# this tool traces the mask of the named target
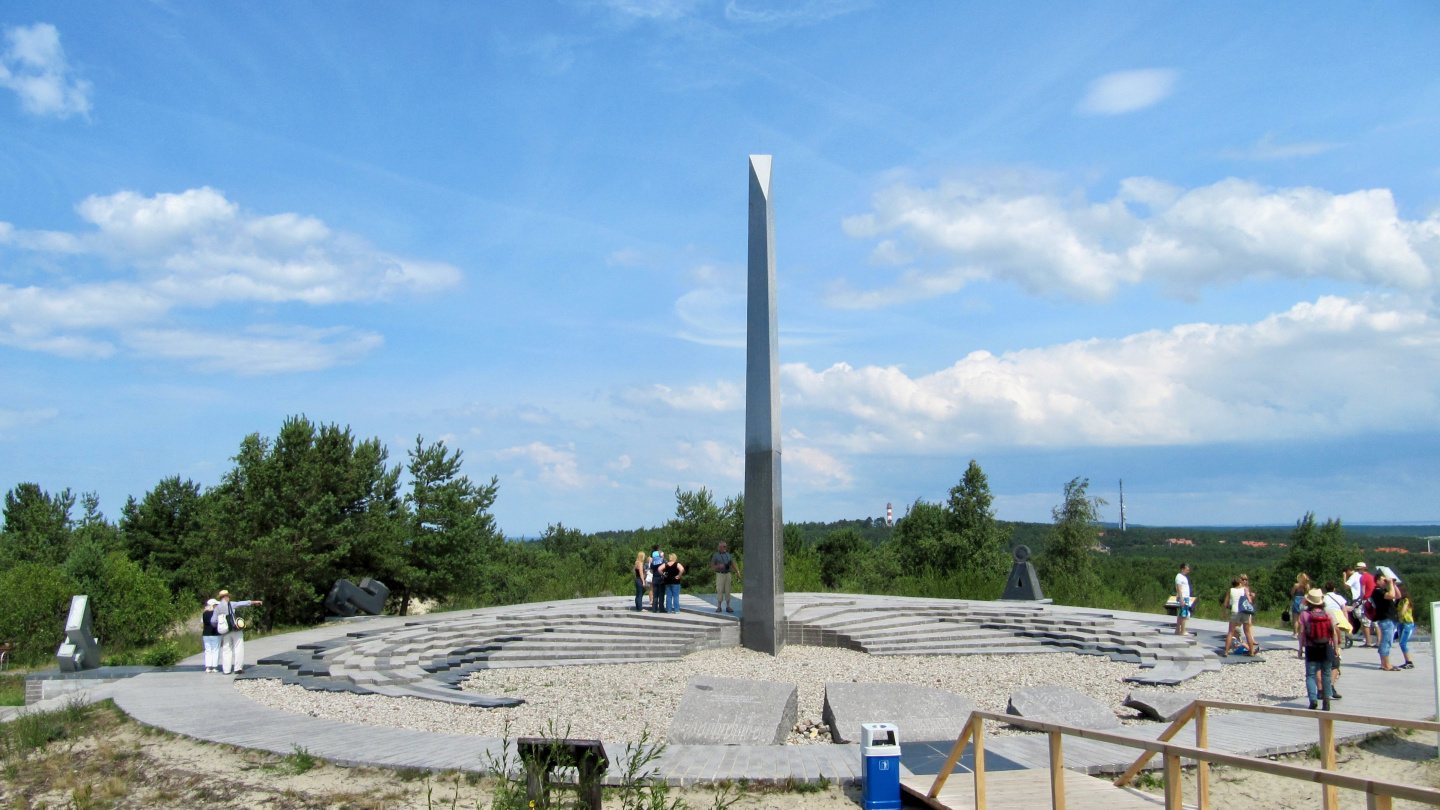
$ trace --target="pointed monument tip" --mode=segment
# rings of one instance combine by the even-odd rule
[[[770,194],[772,155],[750,155],[749,159],[752,173],[758,182],[763,194],[768,198]]]

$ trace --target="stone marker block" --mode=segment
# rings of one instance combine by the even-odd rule
[[[959,734],[976,705],[968,698],[943,690],[909,684],[830,682],[826,684],[823,720],[830,727],[832,739],[838,743],[859,742],[860,723],[885,722],[897,724],[901,742],[954,740]]]
[[[92,617],[87,595],[74,595],[72,600],[65,627],[65,641],[60,645],[56,655],[57,665],[62,672],[75,672],[85,669],[93,669],[100,666],[101,651],[98,639],[94,637]]]
[[[373,615],[381,615],[390,590],[382,582],[369,578],[363,578],[358,586],[345,579],[337,580],[325,600],[325,607],[335,615],[349,617],[361,612]]]
[[[1039,685],[1019,689],[1011,695],[1006,713],[1025,718],[1097,730],[1120,728],[1121,724],[1112,710],[1104,704],[1072,689],[1051,685]]]
[[[783,743],[797,720],[797,687],[793,684],[723,678],[710,676],[694,676],[689,680],[667,735],[669,744],[779,745]]]
[[[1194,693],[1169,692],[1157,690],[1137,690],[1130,693],[1122,705],[1135,709],[1150,718],[1167,722],[1172,721],[1194,701],[1199,699],[1199,695]]]

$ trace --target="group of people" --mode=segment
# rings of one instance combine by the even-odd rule
[[[635,592],[635,612],[645,610],[645,598],[648,594],[650,612],[678,613],[681,587],[686,569],[674,553],[665,555],[657,544],[648,555],[643,551],[638,552],[633,569]],[[711,568],[715,572],[717,597],[715,612],[734,612],[731,603],[731,584],[735,562],[725,542],[720,542],[711,559]]]
[[[220,590],[216,598],[208,599],[201,617],[205,672],[210,673],[238,674],[243,672],[244,662],[244,641],[243,636],[244,620],[235,612],[239,608],[263,604],[263,600],[250,600],[232,601],[228,590]]]
[[[1331,701],[1342,699],[1334,687],[1340,676],[1342,647],[1351,647],[1354,634],[1363,637],[1362,647],[1377,647],[1382,672],[1414,668],[1408,645],[1414,630],[1414,608],[1404,583],[1393,570],[1385,566],[1376,567],[1378,575],[1372,575],[1363,561],[1343,570],[1343,583],[1327,582],[1320,588],[1305,573],[1300,573],[1292,589],[1291,602],[1284,619],[1291,622],[1300,657],[1306,662],[1306,684],[1309,707],[1329,710]],[[1253,632],[1256,598],[1246,574],[1233,578],[1230,589],[1220,596],[1220,603],[1228,612],[1228,628],[1223,655],[1227,656],[1238,646],[1243,646],[1248,656],[1260,653]],[[1186,635],[1186,624],[1195,603],[1189,580],[1190,566],[1184,563],[1176,577],[1177,634]],[[1405,663],[1393,666],[1390,657],[1397,641]]]

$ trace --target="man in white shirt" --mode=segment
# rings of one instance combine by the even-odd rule
[[[1190,615],[1193,600],[1191,596],[1191,588],[1188,574],[1191,569],[1189,563],[1183,563],[1175,579],[1176,586],[1177,614],[1176,635],[1186,635],[1186,622]]]

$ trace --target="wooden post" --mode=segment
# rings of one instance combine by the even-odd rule
[[[983,718],[976,716],[972,716],[973,738],[975,757],[974,763],[975,805],[976,810],[986,810],[985,759]]]
[[[1321,767],[1326,770],[1333,772],[1336,768],[1336,753],[1334,739],[1334,720],[1322,717],[1319,721],[1319,744]],[[1338,797],[1338,787],[1331,785],[1322,785],[1322,810],[1338,810],[1339,806]]]
[[[1367,810],[1392,810],[1392,801],[1390,796],[1371,792],[1367,792],[1366,796],[1367,800]]]
[[[1049,759],[1052,802],[1052,810],[1065,810],[1063,750],[1063,733],[1052,731],[1049,735]]]
[[[1198,714],[1203,708],[1198,700],[1180,713],[1175,719],[1156,739],[1161,742],[1170,741],[1181,729],[1188,722]],[[1127,769],[1121,776],[1114,780],[1113,784],[1122,787],[1129,783],[1144,767],[1156,753],[1148,750],[1142,753]]]
[[[1179,756],[1165,753],[1163,761],[1165,806],[1167,810],[1183,810],[1182,798],[1183,792],[1181,761]]]
[[[967,722],[962,732],[956,741],[944,765],[938,773],[928,793],[929,798],[937,798],[962,755],[967,742],[971,735],[974,726],[971,722]]]
[[[1198,810],[1210,810],[1209,781],[1209,775],[1210,763],[1201,759],[1197,764]],[[1196,707],[1195,724],[1195,746],[1202,749],[1208,748],[1208,719],[1205,706],[1201,705]]]

